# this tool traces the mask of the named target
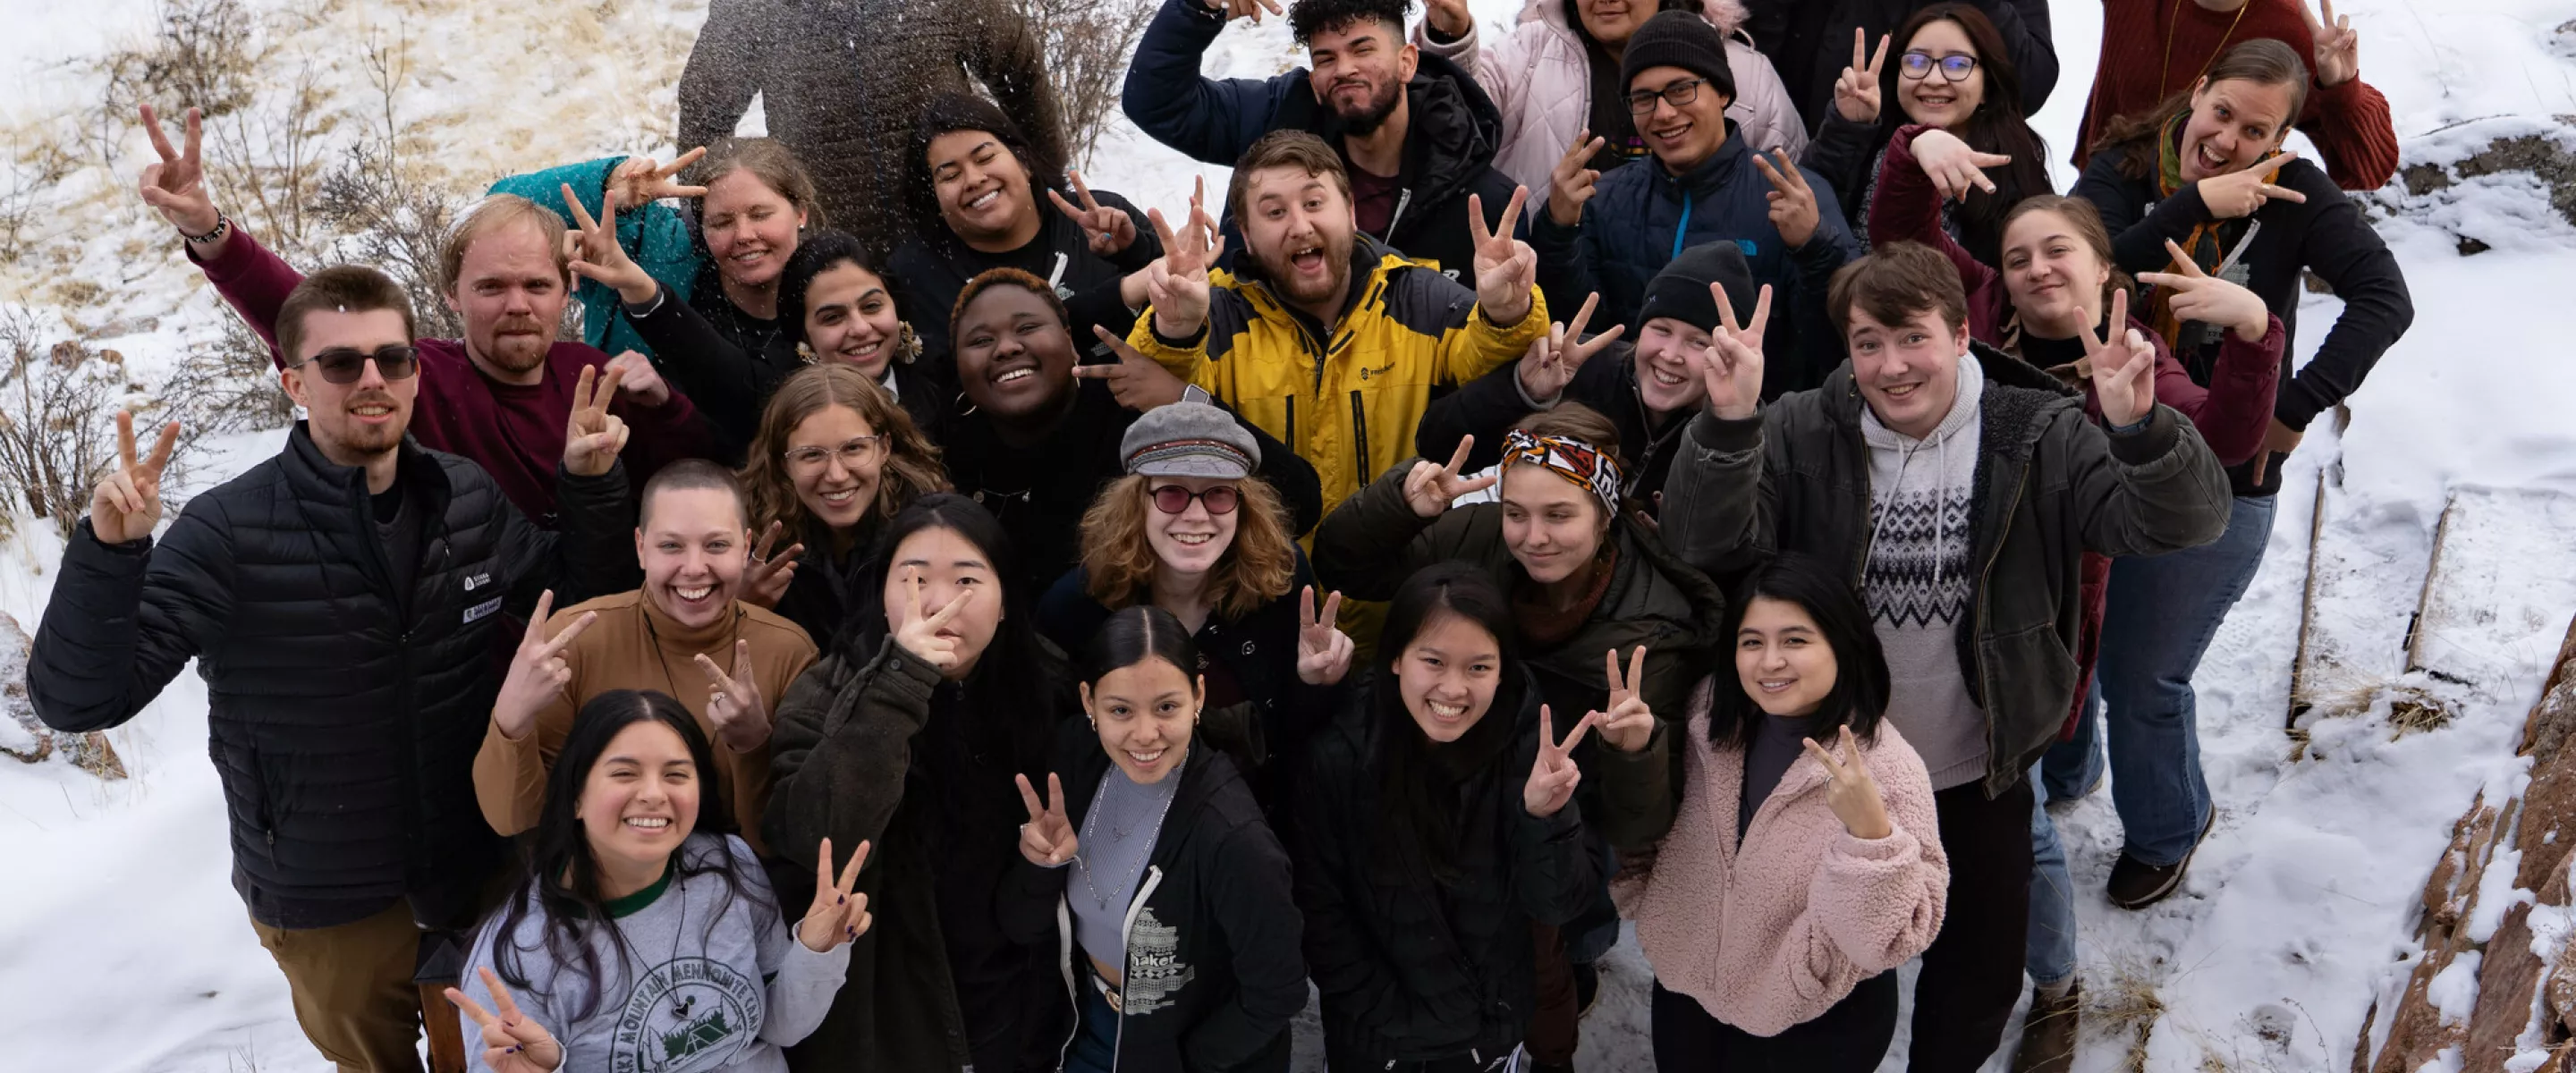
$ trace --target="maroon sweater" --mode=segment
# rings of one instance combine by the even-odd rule
[[[2313,67],[2314,40],[2300,8],[2304,0],[2250,0],[2242,12],[2213,13],[2188,0],[2105,0],[2099,66],[2071,159],[2080,171],[2086,164],[2095,138],[2113,117],[2142,115],[2170,95],[2192,88],[2207,65],[2229,46],[2249,39],[2270,38],[2285,42]],[[2344,190],[2374,190],[2386,184],[2399,166],[2399,148],[2388,103],[2381,93],[2357,78],[2331,88],[2312,84],[2309,98],[2295,125],[2315,142],[2329,176]]]
[[[408,432],[423,446],[468,458],[483,467],[524,515],[546,529],[555,528],[555,477],[564,449],[573,391],[583,365],[604,367],[610,356],[580,342],[555,342],[549,351],[543,378],[537,385],[508,385],[490,380],[470,360],[460,339],[420,339],[419,386]],[[218,256],[198,263],[218,292],[271,347],[273,360],[285,364],[276,350],[275,322],[282,304],[303,276],[237,226]],[[666,404],[648,408],[622,397],[610,407],[632,430],[624,461],[637,488],[664,464],[684,458],[709,456],[709,440],[690,402],[675,389]]]

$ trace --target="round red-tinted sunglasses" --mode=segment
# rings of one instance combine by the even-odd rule
[[[1239,491],[1233,486],[1217,486],[1195,493],[1180,485],[1167,485],[1151,490],[1151,497],[1157,509],[1163,513],[1177,515],[1185,512],[1193,499],[1201,502],[1210,515],[1223,515],[1233,512],[1239,504]]]

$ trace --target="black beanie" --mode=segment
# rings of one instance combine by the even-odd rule
[[[1733,240],[1718,240],[1690,247],[1653,277],[1635,322],[1640,331],[1648,320],[1659,317],[1675,319],[1700,330],[1714,333],[1722,324],[1717,304],[1708,287],[1713,282],[1723,284],[1739,324],[1752,316],[1758,296],[1745,254]]]
[[[1620,72],[1622,95],[1635,91],[1634,80],[1641,71],[1660,66],[1680,67],[1710,80],[1710,87],[1724,94],[1731,104],[1736,95],[1734,79],[1727,56],[1725,38],[1717,29],[1697,14],[1678,10],[1664,10],[1654,15],[1630,37],[1623,55]]]

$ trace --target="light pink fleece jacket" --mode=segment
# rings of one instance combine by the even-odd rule
[[[1639,943],[1664,988],[1696,999],[1713,1018],[1757,1036],[1771,1036],[1825,1013],[1867,978],[1901,965],[1930,946],[1944,919],[1949,867],[1939,840],[1933,795],[1923,763],[1890,722],[1880,722],[1875,743],[1861,745],[1868,770],[1879,785],[1893,831],[1883,839],[1863,840],[1849,834],[1827,805],[1827,774],[1811,756],[1797,758],[1759,809],[1739,848],[1736,833],[1745,761],[1741,748],[1712,746],[1706,739],[1711,688],[1705,682],[1693,695],[1684,750],[1685,775],[1675,819],[1650,868],[1623,873],[1612,889],[1623,915],[1635,921]]]

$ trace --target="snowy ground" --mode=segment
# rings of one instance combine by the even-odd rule
[[[2155,1070],[2345,1070],[2371,998],[2394,993],[2411,967],[2414,898],[2454,819],[2478,790],[2511,791],[2525,775],[2510,748],[2576,601],[2576,527],[2576,430],[2563,415],[2576,378],[2564,346],[2563,292],[2576,273],[2576,235],[2528,178],[2486,178],[2410,199],[2382,227],[2409,269],[2419,320],[2356,401],[2348,434],[2318,429],[2295,458],[2265,565],[2199,674],[2204,757],[2220,818],[2181,894],[2145,914],[2120,913],[2098,897],[2120,838],[2105,794],[2060,815],[2078,886],[2087,982],[2097,995],[2151,989],[2162,1008],[2125,1032],[2089,1038],[2078,1068]],[[283,984],[229,887],[221,796],[205,754],[204,687],[186,675],[114,739],[135,777],[109,785],[57,766],[0,770],[0,1022],[0,1070],[326,1070],[294,1027]],[[326,4],[262,0],[276,72],[305,69],[352,129],[381,106],[357,57],[364,42],[407,41],[413,65],[393,110],[428,159],[424,174],[462,196],[503,172],[613,151],[669,152],[673,83],[702,7],[684,0],[611,0],[578,8],[420,0]],[[0,265],[0,303],[85,329],[119,318],[93,342],[122,349],[146,390],[211,338],[222,314],[128,188],[149,149],[131,129],[109,131],[112,166],[84,148],[76,165],[37,179],[37,147],[74,142],[102,83],[87,61],[148,31],[155,7],[145,0],[0,0],[0,146],[0,211],[23,205],[29,254]],[[2365,76],[2390,96],[2409,162],[2450,163],[2504,135],[2568,136],[2548,118],[2576,111],[2576,0],[2351,0],[2338,6],[2364,33]],[[2337,662],[2322,690],[2361,700],[2406,669],[2403,636],[2421,586],[2437,517],[2460,496],[2443,570],[2451,608],[2429,627],[2423,662],[2469,685],[2440,684],[2457,715],[2447,727],[2394,737],[2384,702],[2311,722],[2301,758],[2283,729],[2315,511],[2324,510],[2316,636]],[[1226,173],[1181,159],[1119,123],[1103,138],[1088,175],[1096,185],[1176,213],[1199,174],[1218,187]],[[1645,1069],[1644,963],[1628,948],[1609,963],[1605,1000],[1586,1026],[1586,1069]],[[2060,0],[2052,14],[2067,76],[2039,123],[2064,155],[2098,41],[2098,6]],[[24,518],[0,552],[0,611],[34,622],[60,551],[41,525]],[[1260,78],[1297,63],[1282,23],[1228,30],[1209,62],[1210,72]],[[197,480],[215,480],[275,448],[274,431],[211,442]],[[2337,306],[2316,297],[2302,316],[2312,350]],[[1474,0],[1485,26],[1504,27],[1518,0]],[[2471,259],[2454,252],[2463,235],[2494,248]]]

